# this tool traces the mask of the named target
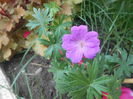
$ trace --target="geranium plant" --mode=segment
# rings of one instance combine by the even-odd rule
[[[38,36],[37,40],[42,44],[48,48],[44,51],[44,57],[45,57],[51,60],[51,65],[49,71],[53,73],[53,77],[56,84],[55,88],[56,88],[58,93],[61,94],[66,94],[72,99],[120,99],[121,93],[121,85],[125,77],[130,77],[133,67],[132,68],[133,60],[132,62],[133,56],[133,55],[127,55],[127,52],[123,49],[119,49],[112,55],[105,55],[104,52],[101,52],[100,47],[99,33],[97,31],[93,31],[86,25],[72,26],[70,22],[66,20],[68,16],[62,15],[57,15],[57,14],[60,9],[56,4],[51,3],[49,4],[55,5],[56,9],[54,12],[50,5],[48,4],[44,5],[44,8],[33,8],[34,14],[32,15],[33,17],[31,21],[30,19],[27,25],[27,26],[31,30],[38,35]],[[124,95],[123,93],[124,97],[126,97],[125,93]],[[130,98],[126,98],[124,99],[128,99]]]

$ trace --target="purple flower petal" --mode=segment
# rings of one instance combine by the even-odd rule
[[[74,33],[78,33],[76,32],[81,33],[87,33],[88,31],[88,27],[85,25],[81,25],[79,26],[73,26],[71,29],[71,30],[72,35]]]
[[[75,42],[74,43],[71,39],[71,35],[69,34],[65,34],[62,39],[63,41],[62,48],[66,50],[70,50],[75,48],[76,47]]]
[[[71,50],[73,51],[67,51],[66,53],[66,57],[71,59],[72,63],[77,63],[81,61],[83,56],[83,53],[81,51],[75,50]]]
[[[76,49],[76,45],[75,42],[65,42],[62,44],[62,48],[66,50]]]
[[[92,48],[96,47],[100,45],[100,40],[96,39],[98,40],[92,41],[87,41],[86,43],[86,47],[88,47]]]
[[[96,56],[96,52],[97,54],[100,50],[100,48],[98,47],[91,48],[87,47],[86,48],[84,52],[84,56],[87,58],[91,59],[95,57]]]
[[[62,38],[63,42],[68,41],[71,39],[71,34],[65,34]]]
[[[87,27],[88,26],[82,25],[78,26],[74,26],[71,28],[72,36],[73,40],[79,40],[84,39],[84,37],[86,34],[88,30]]]
[[[87,33],[85,39],[89,39],[93,37],[98,37],[98,33],[94,31],[91,31]]]

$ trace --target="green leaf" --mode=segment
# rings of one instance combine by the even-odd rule
[[[108,92],[111,98],[112,99],[119,99],[119,97],[121,93],[121,91],[120,90],[122,81],[117,79],[117,75],[115,73],[114,76],[111,77],[111,80],[108,84],[107,82],[107,86],[109,90]]]
[[[60,51],[62,48],[60,43],[57,43],[55,44],[54,45],[53,57],[57,57],[55,58],[60,57],[59,49]]]
[[[114,53],[113,56],[107,55],[105,56],[108,62],[114,63],[118,63],[120,61],[120,57],[119,59],[118,54]]]
[[[133,66],[133,55],[130,54],[128,57],[127,62],[130,66],[132,64]]]
[[[59,50],[62,49],[60,44],[58,43],[54,44],[50,44],[46,51],[45,52],[45,57],[57,57],[55,58],[60,57],[60,55]],[[46,44],[47,42],[43,40]]]
[[[41,42],[41,44],[48,46],[50,45],[50,42],[48,40],[42,39],[36,39]]]
[[[62,79],[61,78],[65,75],[63,74],[69,72],[65,69],[64,64],[64,62],[59,62],[55,59],[53,59],[51,65],[51,69],[50,67],[49,72],[52,72],[54,75],[54,80]],[[66,64],[66,63],[65,62],[65,64]]]
[[[55,20],[54,19],[53,26],[51,28],[56,36],[57,39],[60,39],[62,36],[63,35],[67,33],[71,33],[67,30],[71,25],[71,22],[67,21],[64,20],[68,17],[64,15],[62,15],[60,16]]]
[[[52,46],[49,46],[45,52],[45,56],[47,57],[51,57],[54,49],[54,46],[50,45]]]
[[[53,15],[54,17],[55,15],[60,9],[60,8],[57,4],[56,2],[50,2],[45,4],[44,3],[45,8],[49,9],[49,15],[52,19]]]
[[[45,8],[47,9],[42,9],[38,8],[40,9],[34,8],[33,7],[34,14],[31,16],[35,19],[31,20],[29,20],[29,22],[26,26],[30,28],[30,30],[31,30],[35,29],[37,33],[39,33],[40,38],[42,35],[42,34],[47,35],[46,32],[47,34],[47,27],[49,26],[46,26],[50,23],[49,22],[53,20],[49,15],[49,9]]]
[[[127,50],[122,49],[124,50],[120,49],[119,48],[118,52],[113,54],[113,56],[108,56],[106,57],[109,63],[116,63],[114,64],[118,66],[116,68],[115,66],[116,73],[118,78],[123,78],[124,79],[126,77],[130,77],[131,75],[132,72],[133,74],[133,55],[129,55],[128,57],[128,55],[126,51]]]

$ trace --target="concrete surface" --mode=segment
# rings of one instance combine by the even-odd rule
[[[1,67],[0,68],[0,99],[17,99],[15,95],[14,95],[12,91],[9,83]]]

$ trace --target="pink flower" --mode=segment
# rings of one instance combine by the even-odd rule
[[[130,88],[122,87],[121,90],[121,94],[120,99],[133,99],[133,92]],[[104,92],[103,91],[103,95],[102,99],[108,99],[108,95],[107,97],[108,93]]]
[[[25,38],[29,37],[28,36],[31,32],[30,31],[26,31],[25,33],[24,31],[23,37]]]
[[[130,88],[122,87],[121,89],[122,93],[120,97],[120,99],[133,99],[133,92]]]
[[[66,50],[66,57],[70,59],[71,59],[72,63],[77,63],[81,61],[83,57],[91,59],[93,59],[100,50],[99,44],[100,46],[100,40],[98,38],[98,33],[94,31],[89,31],[88,33],[88,29],[86,25],[81,25],[79,26],[73,26],[71,29],[71,34],[65,34],[62,39],[63,41],[62,47]]]

